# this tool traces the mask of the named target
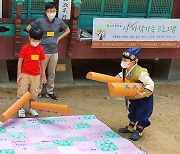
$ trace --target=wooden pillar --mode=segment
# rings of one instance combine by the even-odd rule
[[[180,80],[180,68],[179,70],[180,66],[180,60],[178,59],[172,59],[171,62],[169,71],[168,76],[168,80]]]
[[[178,0],[174,0],[174,5],[173,9],[172,18],[178,19],[179,17],[180,19],[180,8],[179,10],[180,6],[180,1]]]
[[[56,74],[55,81],[58,82],[68,82],[73,81],[73,77],[72,70],[71,60],[69,59],[61,59],[60,61],[59,59],[56,69]]]
[[[180,69],[179,71],[180,65],[180,60],[178,59],[159,59],[157,62],[156,66],[152,75],[153,77],[154,78],[160,80],[160,79],[171,80],[180,80]]]
[[[5,18],[11,18],[11,12],[12,4],[12,0],[2,0],[2,17]]]
[[[68,48],[67,57],[70,58],[72,57],[72,53],[73,47],[77,39],[77,33],[78,27],[77,29],[78,21],[78,20],[80,8],[81,2],[82,4],[81,0],[74,0],[73,3],[72,9],[71,12],[70,27],[71,32],[70,33],[69,37]]]
[[[17,58],[19,54],[21,42],[21,33],[20,35],[21,31],[21,23],[22,9],[22,5],[24,1],[25,0],[16,0],[17,5],[16,6],[16,11],[15,26],[15,31],[14,46],[14,57],[15,57]]]
[[[9,79],[7,65],[7,61],[5,60],[0,60],[0,82],[4,82],[3,83],[9,82]]]
[[[159,59],[156,64],[155,68],[152,75],[154,77],[152,78],[159,79],[166,79],[167,81],[168,77],[168,76],[170,68],[171,63],[171,59]]]
[[[0,0],[0,18],[2,18],[2,0]]]

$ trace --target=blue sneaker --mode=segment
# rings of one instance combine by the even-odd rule
[[[130,137],[130,139],[134,141],[138,141],[142,136],[142,132],[135,131]]]
[[[134,128],[135,127],[131,127],[127,126],[123,128],[120,128],[119,131],[121,133],[133,133],[135,131]]]

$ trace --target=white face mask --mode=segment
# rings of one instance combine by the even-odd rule
[[[31,45],[34,47],[36,47],[41,43],[39,42],[35,42],[31,41]]]
[[[128,68],[129,62],[122,61],[121,63],[121,67],[124,68]]]
[[[56,13],[47,13],[47,17],[50,19],[54,19],[54,18],[56,15]]]

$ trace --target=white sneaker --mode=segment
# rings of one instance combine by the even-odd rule
[[[38,114],[36,110],[30,109],[29,112],[32,116],[38,116]]]
[[[20,110],[19,108],[18,114],[19,118],[25,118],[26,117],[25,112],[25,111],[22,107]]]

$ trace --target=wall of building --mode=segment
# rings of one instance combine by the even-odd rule
[[[68,53],[67,49],[69,45],[68,42],[68,38],[64,38],[59,44],[59,58],[64,59],[70,58],[75,59],[94,59],[115,58],[120,58],[121,54],[124,49],[95,49],[91,48],[91,41],[86,41],[82,42],[78,41],[75,43],[72,51],[72,55],[71,57],[67,57]],[[145,59],[152,59],[156,58],[165,59],[180,59],[180,50],[179,48],[177,49],[143,49],[142,54],[142,58]],[[1,37],[0,46],[1,46],[0,55],[0,59],[13,59],[15,58],[13,54],[14,46],[14,37],[8,37]],[[4,7],[2,9],[2,15],[4,19],[0,19],[0,22],[5,23],[13,24],[15,20],[11,19],[11,0],[1,0]],[[174,2],[174,6],[172,18],[180,18],[180,1],[176,0]],[[21,40],[22,42],[21,46],[28,42],[28,38],[23,36]],[[56,2],[59,0],[55,0]],[[22,20],[23,24],[24,20]]]
[[[0,0],[0,18],[2,18],[2,0]]]

